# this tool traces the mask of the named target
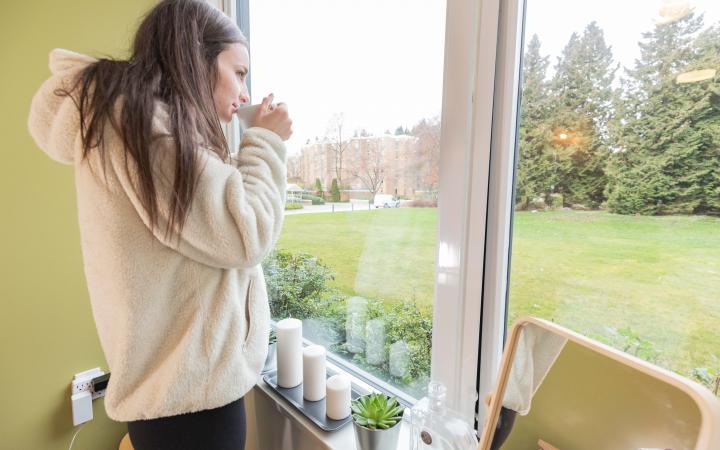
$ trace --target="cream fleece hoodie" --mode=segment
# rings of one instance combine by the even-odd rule
[[[70,88],[71,78],[95,58],[61,49],[50,51],[49,64],[52,74],[33,97],[28,123],[30,133],[40,148],[56,161],[74,166],[81,242],[85,273],[95,324],[111,375],[105,398],[107,416],[116,421],[149,419],[220,407],[245,395],[255,384],[267,354],[270,314],[261,262],[275,244],[283,222],[286,180],[286,149],[281,137],[268,129],[256,127],[246,129],[239,150],[227,164],[211,151],[200,148],[202,171],[179,244],[177,238],[165,239],[174,171],[174,151],[172,138],[159,139],[152,149],[153,171],[158,192],[159,226],[154,233],[134,187],[135,174],[130,156],[131,178],[126,177],[122,144],[118,135],[107,125],[105,141],[108,152],[107,179],[103,178],[101,160],[95,148],[83,162],[78,112],[71,98],[54,96],[53,91],[62,86]],[[158,101],[152,126],[158,133],[169,135],[167,106]]]

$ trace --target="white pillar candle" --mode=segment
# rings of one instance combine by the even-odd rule
[[[289,318],[278,321],[276,330],[277,340],[277,382],[280,387],[287,388],[292,388],[297,386],[302,383],[303,370],[302,365],[303,361],[302,352],[302,323],[299,319]]]
[[[303,395],[306,400],[311,401],[318,401],[325,397],[326,369],[326,351],[324,347],[320,345],[311,345],[303,349]]]
[[[326,414],[330,419],[337,420],[341,420],[349,416],[351,412],[351,381],[346,375],[334,375],[327,380],[326,387]]]

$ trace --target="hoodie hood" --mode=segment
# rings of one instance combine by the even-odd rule
[[[52,74],[41,86],[32,98],[28,123],[29,132],[36,143],[51,159],[64,164],[73,165],[81,160],[83,153],[79,114],[75,101],[67,96],[59,96],[54,93],[59,89],[70,90],[75,84],[80,71],[98,60],[90,56],[63,49],[53,49],[49,55],[49,67]],[[152,121],[152,133],[157,136],[172,136],[170,124],[170,108],[167,103],[156,97]],[[205,141],[197,130],[195,134],[199,147],[216,156],[214,152],[206,147]],[[121,93],[115,105],[115,114],[120,115],[123,96]]]
[[[32,98],[28,123],[29,132],[38,146],[54,160],[64,164],[73,164],[82,153],[79,118],[77,107],[71,97],[55,95],[55,91],[59,89],[69,90],[73,87],[76,77],[81,70],[98,60],[89,56],[63,49],[53,49],[49,54],[49,68],[52,74],[41,86]]]
[[[49,54],[49,68],[52,74],[55,75],[65,71],[76,71],[81,69],[92,63],[97,62],[97,58],[68,50],[58,48],[52,50]]]

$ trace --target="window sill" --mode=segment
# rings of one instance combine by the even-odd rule
[[[297,450],[310,449],[349,450],[356,449],[355,437],[352,424],[348,423],[339,430],[332,432],[323,431],[273,391],[260,376],[257,384],[253,390],[253,401],[255,408],[255,420],[259,423],[272,423],[272,428],[275,432],[275,436],[257,435],[258,448],[265,450]],[[328,361],[328,368],[336,372],[345,374],[351,378],[352,382],[369,392],[376,391],[361,379],[333,364]],[[398,448],[409,448],[409,432],[407,422],[403,420],[400,424],[401,428]],[[261,426],[257,426],[258,434],[266,433]],[[281,421],[286,422],[282,426],[278,426]]]

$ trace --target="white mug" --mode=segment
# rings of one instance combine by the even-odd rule
[[[257,104],[255,105],[250,105],[239,108],[235,113],[237,115],[240,125],[240,129],[246,129],[250,127],[251,122],[255,116],[258,110],[263,104]],[[273,110],[277,105],[273,102],[270,106],[269,110]]]
[[[263,104],[255,104],[257,105],[252,105],[241,107],[234,113],[238,118],[240,125],[241,129],[246,129],[250,127],[251,122],[255,116],[258,110]]]

